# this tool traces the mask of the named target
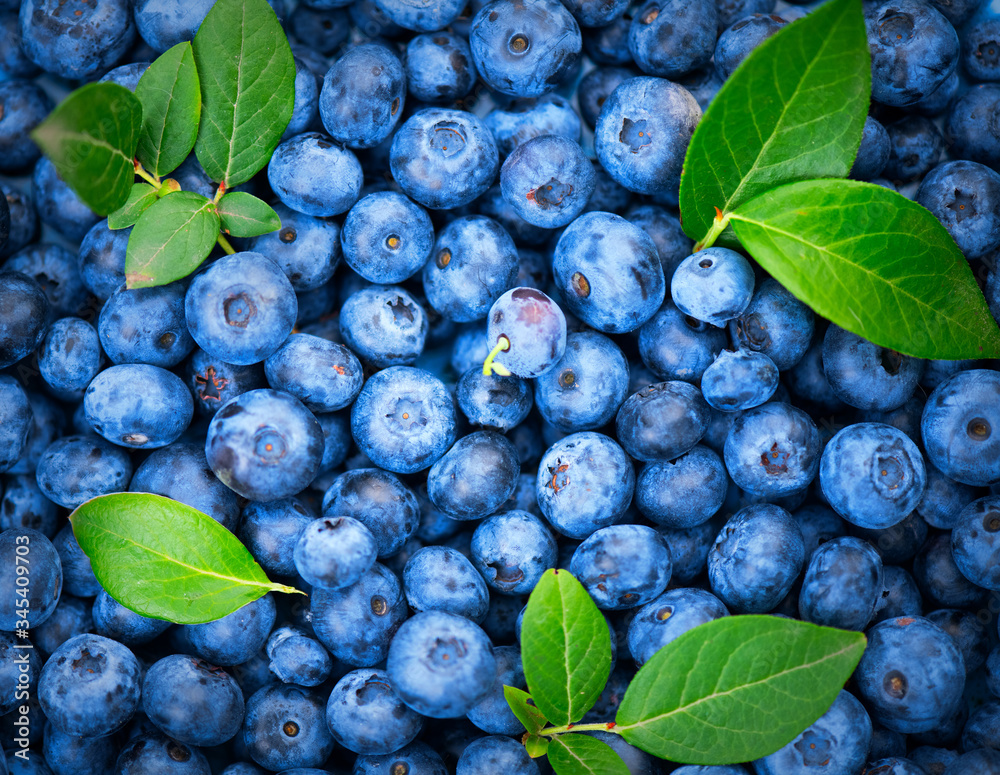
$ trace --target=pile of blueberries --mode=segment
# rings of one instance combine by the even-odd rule
[[[677,187],[687,141],[722,83],[755,46],[813,7],[766,0],[299,0],[271,0],[296,56],[295,115],[265,171],[243,187],[275,204],[282,229],[217,252],[193,277],[161,287],[129,291],[123,282],[128,229],[114,232],[64,184],[27,135],[69,88],[99,78],[133,88],[153,57],[193,34],[213,0],[0,0],[0,378],[0,740],[13,775],[323,775],[538,775],[549,765],[527,757],[501,687],[525,685],[518,642],[525,599],[546,568],[569,568],[608,617],[616,666],[588,722],[610,721],[634,672],[662,646],[698,624],[731,614],[770,613],[867,633],[869,645],[853,677],[826,714],[778,753],[747,765],[676,768],[604,733],[634,774],[723,775],[979,775],[1000,773],[1000,375],[993,361],[917,361],[824,322],[740,252],[718,246],[695,254],[677,219]],[[981,0],[865,2],[875,96],[852,176],[897,189],[928,207],[954,236],[1000,318],[1000,12]],[[65,517],[98,494],[154,492],[198,508],[233,532],[270,576],[310,594],[268,595],[215,622],[178,626],[132,613],[102,590]],[[193,156],[173,175],[185,189],[213,196],[215,188]],[[21,630],[16,556],[29,555],[28,636]],[[922,321],[895,320],[918,335]]]

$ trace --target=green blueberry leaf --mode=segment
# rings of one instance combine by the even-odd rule
[[[221,221],[222,231],[228,235],[245,238],[258,236],[272,232],[281,228],[280,218],[274,210],[259,198],[244,192],[227,193],[219,200],[217,208]]]
[[[633,678],[618,710],[615,729],[629,742],[656,756],[682,763],[716,765],[754,760],[780,749],[827,711],[858,662],[866,645],[865,635],[772,616],[743,615],[726,617],[693,628],[656,652]]]
[[[527,702],[532,697],[526,692],[516,687],[504,685],[504,695],[509,707],[515,716],[522,724],[529,733],[535,733],[541,730],[546,724],[546,719],[542,712],[534,705]]]
[[[546,754],[549,744],[549,739],[535,735],[528,735],[524,741],[525,748],[528,754],[532,758],[539,758]]]
[[[201,82],[202,118],[195,147],[197,158],[211,178],[231,188],[248,180],[267,164],[292,115],[294,100],[295,65],[287,38],[267,0],[218,0],[206,16],[193,40],[194,56]]]
[[[547,748],[548,761],[557,775],[629,775],[629,769],[619,755],[607,744],[593,737],[582,734],[565,734],[553,738]]]
[[[878,345],[918,358],[944,359],[1000,357],[1000,333],[967,262],[948,232],[928,210],[894,191],[872,184],[852,181],[815,180],[783,186],[740,206],[729,220],[742,244],[773,277],[819,314]]]
[[[550,569],[545,572],[530,595],[522,625],[521,649],[527,686],[536,705],[550,722],[557,725],[564,725],[578,721],[596,702],[608,679],[611,662],[610,635],[607,622],[581,584],[567,571]]]
[[[846,177],[853,163],[860,143],[870,95],[870,56],[860,0],[833,0],[774,35],[757,48],[727,80],[707,110],[687,149],[680,189],[680,206],[684,231],[694,240],[703,240],[713,225],[717,208],[724,216],[743,203],[778,185],[799,180],[826,177]]]
[[[110,82],[90,83],[73,92],[50,113],[48,117],[31,132],[32,139],[53,163],[59,175],[94,213],[105,216],[120,208],[128,199],[135,177],[135,154],[142,121],[142,108],[140,102],[128,89]]]
[[[272,591],[299,593],[294,588],[270,582],[263,570],[235,535],[209,516],[186,505],[162,496],[145,493],[115,493],[94,498],[79,506],[69,517],[74,534],[101,585],[115,600],[136,613],[181,624],[197,624],[218,619]]]
[[[157,201],[157,190],[150,184],[142,182],[133,184],[127,200],[123,205],[108,216],[108,225],[110,229],[115,230],[126,228],[134,225],[145,210]]]
[[[197,137],[201,106],[201,95],[198,75],[190,42],[182,42],[169,49],[154,61],[140,79],[135,92],[143,107],[143,123],[136,154],[145,169],[158,176],[165,175],[177,168],[189,156]]]
[[[202,195],[188,191],[178,191],[160,198],[141,215],[130,235],[126,253],[125,273],[127,287],[131,289],[163,285],[185,277],[197,268],[209,254],[219,235],[220,220],[213,203]]]

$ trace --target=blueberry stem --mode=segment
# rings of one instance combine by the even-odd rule
[[[495,357],[501,352],[509,349],[510,343],[506,337],[501,335],[497,340],[497,342],[485,360],[483,367],[483,374],[490,377],[494,371],[501,376],[511,376],[511,372],[503,366],[494,362]]]
[[[161,183],[160,179],[157,177],[152,175],[146,171],[138,160],[134,160],[135,173],[146,181],[157,188],[159,188]]]
[[[220,233],[217,239],[218,243],[223,250],[228,254],[232,255],[236,252],[235,250],[226,238]]]
[[[214,204],[218,204],[221,199],[224,195],[226,191],[226,185],[225,181],[221,181],[213,200]]]
[[[712,246],[721,233],[726,229],[729,223],[729,214],[724,214],[716,207],[716,215],[710,229],[702,241],[696,244],[694,248],[694,253]]]
[[[553,737],[562,734],[573,732],[599,731],[604,732],[618,733],[615,724],[603,723],[577,724],[572,724],[561,726],[544,728],[536,733],[538,736]]]

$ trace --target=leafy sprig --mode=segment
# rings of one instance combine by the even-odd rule
[[[192,41],[178,44],[157,57],[140,79],[134,94],[114,83],[91,83],[70,94],[31,135],[54,164],[60,176],[96,214],[107,215],[110,229],[134,228],[129,236],[125,268],[127,288],[140,288],[167,284],[194,272],[217,245],[227,252],[235,252],[226,236],[253,237],[280,229],[280,218],[266,203],[248,193],[228,191],[254,177],[268,162],[293,114],[295,63],[285,34],[267,0],[217,0]],[[210,178],[219,184],[213,199],[185,190],[168,176],[186,160],[192,150]]]

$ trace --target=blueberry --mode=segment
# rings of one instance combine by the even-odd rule
[[[960,705],[965,679],[965,670],[961,652],[950,636],[929,620],[919,617],[903,617],[880,622],[867,631],[868,644],[854,675],[858,690],[870,710],[873,720],[890,729],[904,733],[926,732],[941,724]]]
[[[314,587],[329,589],[340,589],[356,583],[374,564],[377,554],[377,544],[374,536],[361,522],[350,517],[326,517],[313,521],[302,529],[294,548],[294,559],[296,570],[305,581]]]
[[[634,466],[625,451],[609,437],[595,432],[581,432],[567,436],[549,447],[539,462],[536,481],[536,495],[539,508],[550,524],[561,534],[577,539],[585,538],[601,528],[615,524],[621,519],[632,500],[635,482]]]
[[[670,528],[658,528],[670,548],[672,561],[672,581],[678,585],[689,585],[705,570],[708,553],[714,541],[717,530],[710,521],[691,528],[678,529]]]
[[[115,739],[111,736],[97,737],[80,737],[63,733],[49,722],[45,722],[43,741],[43,753],[46,764],[52,771],[57,773],[72,772],[76,775],[104,775],[113,770],[118,749]],[[209,773],[206,762],[205,774]]]
[[[809,559],[799,597],[799,611],[802,619],[813,623],[842,629],[863,630],[871,620],[882,597],[884,587],[882,559],[868,543],[853,537],[836,537],[817,548]]]
[[[161,53],[179,43],[192,39],[213,4],[210,0],[170,0],[155,2],[151,0],[137,0],[134,10],[135,23],[142,40],[157,53]]]
[[[311,412],[297,398],[279,391],[264,389],[247,392],[231,400],[216,413],[209,426],[205,446],[207,461],[213,472],[224,484],[250,500],[267,502],[295,495],[311,482],[319,468],[324,448],[323,431]]]
[[[531,386],[527,380],[512,376],[484,375],[481,367],[473,367],[463,374],[457,386],[456,395],[459,408],[472,425],[503,433],[518,425],[527,418],[533,403]]]
[[[281,221],[281,228],[274,232],[256,237],[248,241],[248,251],[262,253],[277,263],[289,280],[296,292],[312,290],[323,287],[333,276],[341,257],[340,241],[341,233],[340,227],[334,221],[301,213],[277,202],[273,207]]]
[[[802,410],[785,403],[770,402],[744,412],[735,419],[725,441],[724,458],[727,469],[735,484],[752,494],[769,497],[785,496],[803,489],[815,478],[820,466],[821,442],[819,433],[813,420]]]
[[[36,530],[51,539],[55,535],[58,515],[56,504],[50,500],[40,491],[35,475],[25,474],[13,474],[6,477],[4,483],[5,487],[0,505],[0,532],[9,528],[28,528]]]
[[[101,591],[101,586],[97,580],[91,566],[90,559],[83,551],[76,539],[71,524],[66,524],[55,536],[52,540],[52,545],[59,554],[62,572],[62,586],[65,591],[77,597],[92,597]]]
[[[98,334],[89,323],[79,318],[70,317],[57,320],[48,329],[39,349],[39,370],[46,383],[55,394],[73,398],[80,398],[89,382],[97,375],[104,361]]]
[[[433,225],[426,211],[403,195],[392,191],[370,193],[362,198],[348,211],[340,236],[345,261],[358,274],[373,283],[389,284],[401,282],[416,274],[424,265],[430,255],[434,242]]]
[[[958,36],[949,21],[930,4],[914,0],[872,4],[865,9],[865,20],[872,59],[872,97],[885,105],[900,106],[910,105],[924,98],[941,85],[957,66],[959,51]]]
[[[643,76],[624,81],[616,88],[604,103],[595,128],[595,149],[598,158],[609,175],[628,190],[645,194],[662,194],[677,191],[684,153],[702,114],[701,109],[689,91],[666,79]]]
[[[603,66],[594,68],[581,79],[577,89],[580,115],[592,130],[595,126],[602,106],[613,90],[622,82],[637,75],[633,70],[622,67]],[[653,205],[652,209],[660,209]]]
[[[923,605],[921,595],[913,576],[906,570],[898,566],[884,565],[883,571],[884,590],[872,623],[876,623],[888,619],[903,616],[923,616]]]
[[[431,307],[445,317],[458,322],[468,322],[484,318],[492,306],[503,293],[513,286],[517,272],[517,251],[511,238],[497,222],[484,216],[470,215],[457,218],[439,232],[431,257],[424,266],[422,277],[427,300]]]
[[[4,173],[18,172],[35,163],[39,157],[40,151],[30,137],[30,133],[51,111],[53,107],[52,101],[41,87],[30,81],[14,80],[0,83],[0,101],[4,106],[4,114],[0,118],[0,169]]]
[[[139,662],[128,648],[121,644],[98,635],[83,634],[66,641],[51,655],[43,668],[39,681],[38,696],[47,719],[63,733],[80,736],[95,737],[110,734],[121,728],[132,718],[140,704],[141,670]]]
[[[942,775],[988,775],[1000,771],[1000,751],[988,748],[981,748],[964,753],[956,759],[943,771]]]
[[[433,32],[447,27],[458,18],[464,7],[462,0],[444,0],[431,4],[416,4],[402,0],[375,0],[376,7],[393,23],[405,29],[421,32]]]
[[[285,684],[275,684],[258,690],[247,700],[243,728],[243,736],[247,751],[255,762],[272,771],[301,767],[317,767],[322,765],[333,750],[334,741],[326,722],[323,701],[319,694],[306,688]]]
[[[603,27],[619,19],[627,12],[629,4],[626,0],[568,0],[563,4],[573,15],[581,27]]]
[[[417,99],[430,103],[445,103],[461,98],[472,90],[478,75],[474,65],[468,41],[462,36],[443,30],[414,36],[406,46],[406,62],[407,90]]]
[[[310,52],[307,61],[317,77],[321,80],[329,68],[331,63],[327,56],[337,54],[351,33],[349,19],[344,10],[337,8],[317,8],[304,4],[298,4],[287,20],[290,30],[300,45],[293,44],[295,55],[304,58],[304,52]]]
[[[898,184],[921,180],[931,168],[936,165],[941,154],[945,147],[945,142],[933,121],[925,117],[912,115],[888,124],[886,128],[890,143],[890,156],[882,172],[883,176]]]
[[[120,750],[113,770],[115,775],[205,775],[212,775],[207,758],[199,749],[170,739],[157,730],[141,732],[124,744]]]
[[[518,508],[486,518],[476,528],[471,539],[471,560],[490,588],[504,595],[521,595],[530,593],[546,570],[556,566],[557,554],[556,542],[548,529],[537,516]]]
[[[120,604],[105,591],[101,589],[95,598],[92,609],[93,629],[100,635],[117,641],[127,646],[131,647],[148,643],[166,631],[170,626],[170,622],[144,616],[133,611]]]
[[[248,660],[263,647],[274,624],[276,616],[275,602],[269,593],[221,618],[201,624],[182,625],[182,632],[187,642],[197,655],[215,664],[225,666],[239,665]]]
[[[399,59],[391,49],[381,44],[360,44],[341,55],[325,75],[319,99],[319,113],[325,129],[334,140],[354,149],[370,148],[379,144],[391,134],[403,111],[406,92],[406,75]]]
[[[644,73],[674,80],[709,63],[712,58],[716,44],[717,0],[699,0],[691,2],[648,0],[633,10],[628,42],[629,49],[636,63]]]
[[[424,349],[428,327],[428,319],[423,307],[406,291],[398,286],[372,285],[355,292],[344,301],[340,313],[340,329],[343,340],[361,359],[375,369],[413,364]]]
[[[346,212],[359,197],[363,177],[361,166],[354,154],[319,132],[308,132],[288,138],[278,146],[268,164],[268,181],[283,204],[303,214],[313,216],[331,216]]]
[[[352,775],[383,775],[383,773],[392,773],[392,769],[414,775],[448,775],[448,770],[440,755],[430,746],[424,742],[416,741],[392,753],[384,755],[365,755],[357,757]]]
[[[806,775],[819,766],[831,772],[860,772],[865,765],[872,737],[872,722],[862,704],[849,692],[841,690],[831,706],[823,715],[778,751],[754,762],[754,770],[757,775]]]
[[[534,379],[535,402],[544,419],[563,432],[590,430],[604,426],[614,417],[628,393],[629,364],[623,353],[611,339],[595,332],[585,331],[567,335],[565,353],[548,372]]]
[[[496,145],[490,132],[476,116],[465,111],[441,108],[426,108],[415,113],[396,131],[390,151],[390,165],[393,177],[405,194],[422,205],[434,209],[454,208],[467,204],[486,191],[492,184],[500,164]]]
[[[44,338],[50,313],[50,304],[38,283],[32,278],[19,272],[2,271],[0,275],[0,368],[5,368],[17,362],[35,350]]]
[[[396,692],[407,705],[423,715],[435,718],[451,718],[462,716],[484,699],[491,689],[497,668],[490,641],[482,629],[468,619],[440,611],[421,612],[402,624],[389,647],[387,673]]]
[[[511,686],[526,690],[526,686],[519,648],[515,646],[499,646],[494,648],[497,670],[495,681],[490,693],[467,713],[468,719],[480,729],[492,735],[513,735],[522,734],[525,728],[512,712],[504,694],[504,686]]]
[[[390,754],[410,743],[419,733],[424,725],[422,717],[403,703],[394,690],[385,671],[377,669],[359,669],[346,673],[336,684],[330,694],[326,709],[327,722],[336,742],[353,752],[367,756]]]
[[[38,462],[37,481],[39,488],[46,497],[65,508],[74,509],[84,502],[100,495],[126,491],[133,471],[128,452],[95,436],[71,436],[62,437],[48,446]]]
[[[628,37],[631,21],[630,14],[626,13],[616,19],[606,26],[586,31],[583,38],[583,42],[586,53],[595,63],[626,66],[632,63],[633,59],[628,48]]]
[[[488,610],[489,592],[483,579],[467,558],[456,550],[443,546],[427,546],[416,551],[406,563],[403,573],[404,590],[410,607],[416,614],[426,611],[442,611],[464,617],[478,623],[484,619]]]
[[[860,180],[871,180],[880,176],[888,163],[891,151],[890,138],[885,126],[869,115],[865,121],[861,143],[849,174],[852,178]]]
[[[719,327],[724,327],[727,322],[743,314],[752,299],[754,287],[754,277],[752,268],[747,260],[737,252],[726,248],[711,247],[687,257],[676,267],[671,280],[671,294],[673,301],[682,313]]]
[[[0,713],[7,714],[15,710],[24,699],[37,694],[36,688],[43,661],[41,656],[26,639],[5,633],[0,633],[0,688],[3,698],[0,702]]]
[[[668,381],[653,384],[633,394],[622,405],[618,413],[616,424],[619,441],[631,457],[644,462],[667,461],[675,459],[686,453],[698,443],[706,431],[709,419],[709,408],[698,389],[686,382]]]
[[[558,135],[543,135],[523,142],[507,157],[500,171],[500,185],[504,198],[523,219],[534,225],[546,228],[557,228],[566,225],[580,214],[593,192],[595,179],[592,165],[576,142]]]
[[[77,259],[73,252],[55,244],[37,243],[21,250],[6,261],[4,265],[5,270],[21,272],[32,277],[38,282],[49,301],[55,316],[79,315],[91,319],[94,313],[79,271]]]
[[[914,199],[933,213],[944,226],[968,259],[980,258],[1000,246],[1000,224],[994,203],[1000,200],[1000,175],[988,167],[973,161],[961,160],[945,162],[936,166],[924,177]]]
[[[864,528],[884,528],[899,523],[917,506],[923,493],[925,481],[925,467],[919,449],[905,434],[890,426],[877,423],[856,423],[838,432],[824,449],[820,466],[820,482],[824,495],[835,510],[847,521]]]
[[[1000,543],[995,535],[1000,529],[1000,496],[992,496],[976,500],[964,507],[957,517],[951,534],[952,548],[955,561],[964,576],[978,586],[993,590],[1000,588],[1000,579],[996,557]]]
[[[484,374],[490,363],[501,374],[511,373],[522,378],[535,378],[552,370],[564,353],[566,344],[566,320],[561,308],[547,295],[533,288],[519,287],[506,292],[493,303],[489,313],[487,335],[488,343],[494,343],[494,349],[484,363]]]
[[[992,436],[993,425],[1000,427],[1000,418],[997,414],[996,396],[1000,395],[1000,375],[993,371],[982,369],[973,369],[953,375],[941,383],[928,398],[921,421],[921,432],[927,452],[927,460],[946,476],[960,483],[975,486],[984,486],[1000,481],[1000,433],[995,440]]]
[[[878,346],[831,323],[824,337],[822,356],[824,372],[835,395],[849,405],[866,410],[889,411],[900,407],[913,395],[923,370],[923,361]]]
[[[243,366],[227,363],[221,359],[211,356],[203,350],[196,348],[186,366],[187,383],[193,395],[196,408],[201,415],[211,417],[230,400],[240,394],[267,386],[262,365],[256,364]]]
[[[428,496],[435,506],[455,519],[479,519],[492,513],[515,491],[520,465],[516,449],[506,438],[492,431],[477,431],[458,440],[455,445],[429,469],[427,484]]]
[[[748,349],[733,350],[723,349],[702,376],[702,393],[707,403],[714,408],[724,411],[740,411],[761,405],[773,396],[779,384],[779,373],[772,360],[765,354]]]
[[[18,381],[12,376],[0,375],[0,451],[0,471],[7,471],[17,462],[26,448],[33,422],[33,414],[27,394]]]
[[[469,34],[471,50],[477,71],[489,87],[503,94],[518,97],[536,97],[553,90],[574,65],[581,52],[582,40],[578,24],[564,6],[555,0],[544,0],[528,5],[510,0],[494,0],[481,8],[473,19]]]
[[[354,400],[361,389],[363,381],[362,366],[355,354],[345,346],[309,334],[295,333],[288,337],[282,345],[265,360],[264,367],[268,383],[276,390],[283,391],[299,399],[313,413],[327,413],[348,407]]]
[[[380,557],[387,557],[397,553],[416,530],[419,523],[419,506],[416,496],[393,474],[374,468],[362,468],[348,471],[336,478],[324,495],[322,503],[323,517],[350,516],[364,524],[375,537]]]
[[[0,18],[0,39],[3,43],[0,47],[0,79],[29,79],[39,74],[40,70],[34,62],[30,60],[24,50],[18,17],[16,11],[19,5],[15,4]]]
[[[693,527],[704,523],[717,513],[725,500],[728,483],[725,467],[717,454],[705,446],[697,445],[685,454],[669,462],[651,462],[643,466],[636,478],[636,505],[641,513],[656,524],[673,529]]]
[[[913,561],[913,576],[928,607],[952,607],[970,608],[982,604],[984,590],[966,579],[956,564],[949,534],[944,533],[931,536],[923,545]]]
[[[105,219],[93,225],[82,240],[78,256],[78,266],[81,279],[85,287],[100,300],[107,300],[119,286],[126,282],[124,267],[128,240],[132,229],[110,230]]]
[[[53,227],[59,234],[74,242],[82,240],[93,226],[101,220],[101,216],[91,210],[79,197],[59,176],[53,163],[46,157],[41,157],[35,166],[32,176],[32,195],[41,221]]]
[[[112,363],[145,363],[166,368],[178,365],[194,348],[194,341],[189,333],[184,315],[184,288],[177,282],[155,288],[139,288],[129,291],[124,285],[118,288],[104,304],[97,326],[102,345]]]
[[[189,330],[196,343],[210,355],[231,364],[248,365],[263,361],[277,349],[291,332],[297,316],[297,301],[290,282],[275,262],[258,253],[243,252],[221,258],[193,278],[188,288],[185,300],[185,312]]]
[[[537,775],[540,771],[538,766],[519,742],[503,735],[492,735],[475,740],[466,747],[459,758],[456,767],[456,775],[475,775],[479,773],[490,772],[507,773],[507,775]]]
[[[714,56],[715,69],[720,79],[724,81],[728,78],[756,47],[781,30],[788,22],[782,17],[774,14],[752,13],[736,21],[721,33],[715,45]]]
[[[644,664],[661,648],[696,626],[729,615],[727,608],[718,598],[706,591],[694,588],[677,588],[661,594],[638,610],[628,626],[628,649],[638,665]]]
[[[776,281],[770,278],[761,283],[743,314],[728,325],[734,344],[764,353],[770,357],[780,371],[784,371],[796,365],[808,349],[815,325],[813,312]]]
[[[671,561],[669,548],[661,535],[649,527],[625,524],[611,526],[597,530],[582,542],[573,554],[569,569],[587,590],[601,610],[626,610],[645,604],[664,591],[670,579]]]
[[[989,633],[974,613],[958,609],[939,609],[926,614],[928,619],[952,636],[962,653],[967,675],[975,673],[986,661],[990,647]],[[967,748],[980,747],[970,744]]]
[[[557,94],[548,94],[536,99],[518,100],[507,108],[498,107],[488,113],[483,122],[493,136],[500,156],[505,157],[511,154],[519,145],[541,135],[558,135],[574,142],[581,141],[581,119],[569,101]]]
[[[685,315],[668,299],[656,314],[639,329],[639,352],[643,362],[659,379],[698,382],[708,367],[727,344],[726,333],[718,328]]]
[[[282,627],[273,632],[265,647],[269,660],[269,668],[282,682],[311,687],[324,683],[330,676],[333,667],[331,658],[323,646],[315,639],[292,627]]]
[[[314,517],[302,503],[293,497],[264,503],[251,501],[244,507],[237,534],[240,540],[269,575],[292,576],[297,572],[293,560],[293,551],[302,530],[312,522]]]
[[[397,577],[383,565],[375,563],[355,585],[337,590],[315,589],[310,597],[311,622],[317,637],[334,657],[354,667],[369,667],[378,664],[385,659],[394,635],[407,616],[407,604]]]
[[[995,81],[1000,75],[1000,20],[990,4],[981,4],[984,13],[978,14],[962,29],[960,39],[960,58],[966,72],[974,79],[980,81]]]
[[[410,367],[396,366],[380,371],[368,379],[352,408],[351,415],[352,434],[358,447],[375,465],[397,473],[413,473],[428,468],[442,456],[456,439],[456,413],[453,400],[442,382],[426,371]]]
[[[771,503],[744,507],[730,519],[719,533],[714,546],[708,556],[708,574],[712,592],[724,602],[728,608],[740,613],[764,613],[772,610],[788,593],[803,567],[805,560],[805,550],[802,535],[797,523],[787,511]]]
[[[190,745],[207,746],[218,745],[232,738],[239,730],[243,720],[244,710],[243,696],[236,681],[225,671],[201,659],[180,654],[175,654],[159,660],[148,669],[143,680],[142,699],[143,709],[150,721],[171,738]]]
[[[926,486],[922,497],[916,508],[916,512],[932,527],[948,530],[953,528],[962,509],[976,499],[976,488],[955,481],[940,473],[934,465],[926,465]]]
[[[5,258],[15,253],[35,240],[39,227],[37,212],[30,194],[21,191],[9,185],[0,185],[0,189],[9,209],[10,221],[8,240],[6,246],[0,246],[0,257]]]
[[[87,420],[96,431],[109,441],[122,446],[148,449],[162,447],[175,441],[190,424],[194,410],[191,395],[181,379],[172,373],[159,367],[143,364],[122,364],[105,369],[91,381],[84,395],[84,406]]]

